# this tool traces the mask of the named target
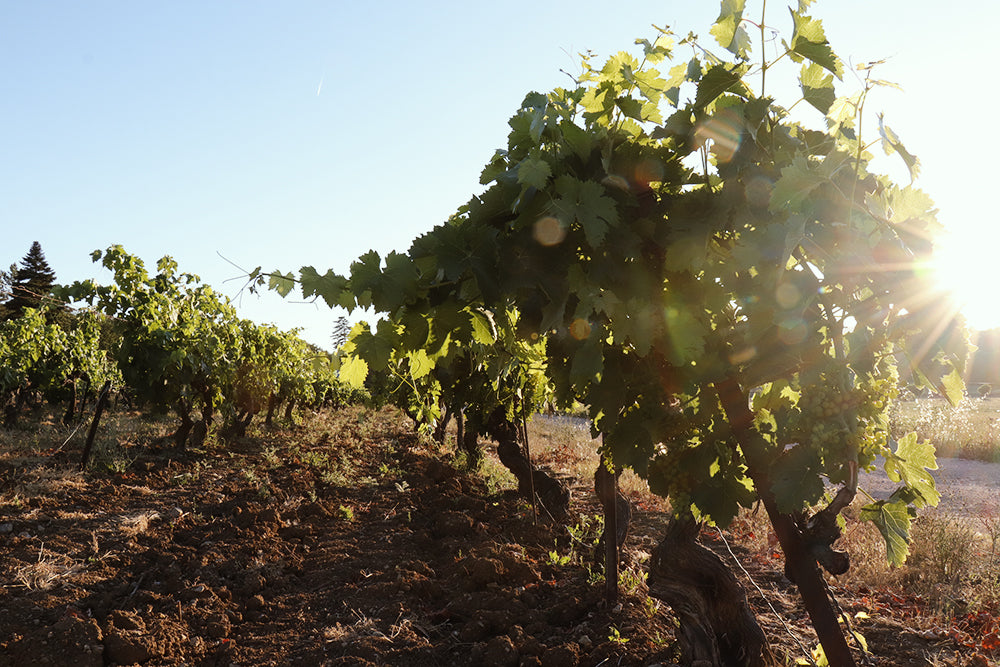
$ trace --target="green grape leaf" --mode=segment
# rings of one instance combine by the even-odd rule
[[[721,46],[740,58],[747,59],[751,39],[742,25],[742,14],[744,10],[745,0],[722,0],[720,15],[710,30],[710,32]]]
[[[887,560],[891,565],[902,566],[906,561],[910,539],[910,527],[913,516],[911,508],[901,501],[892,501],[880,500],[863,507],[860,512],[859,519],[873,522],[886,541]]]
[[[804,99],[823,114],[827,114],[836,99],[836,94],[833,82],[833,75],[826,72],[822,66],[813,62],[803,66],[800,76],[800,83]]]
[[[269,276],[268,289],[278,292],[282,297],[286,297],[290,293],[294,287],[295,283],[294,275],[290,272],[286,274],[282,274],[276,271]]]
[[[730,70],[726,65],[719,64],[712,67],[704,74],[698,84],[695,102],[695,106],[704,108],[724,93],[738,87],[741,82],[742,67]]]
[[[770,198],[769,208],[773,213],[788,210],[799,210],[815,188],[824,183],[827,179],[809,168],[809,163],[804,156],[799,155],[795,157],[791,164],[781,170],[781,176],[773,187]]]
[[[839,80],[842,76],[843,66],[839,59],[833,51],[828,42],[820,20],[815,19],[791,9],[794,26],[794,32],[791,44],[792,53],[816,63],[833,73]]]
[[[666,87],[667,81],[659,77],[659,72],[654,69],[647,69],[634,72],[632,76],[632,80],[638,88],[641,95],[651,102],[658,103]]]
[[[368,366],[367,362],[359,357],[351,356],[347,356],[341,360],[338,378],[343,382],[356,389],[363,387],[368,373]]]
[[[578,221],[582,225],[588,244],[595,249],[602,243],[610,225],[617,225],[619,220],[617,208],[614,200],[605,195],[604,185],[593,181],[582,181],[568,175],[563,175],[556,179],[555,188],[558,197],[553,203],[557,216],[565,226],[569,227]]]
[[[570,370],[570,381],[575,384],[586,385],[596,380],[603,371],[604,362],[602,345],[597,341],[597,336],[591,335],[576,351],[572,358]]]
[[[890,480],[897,483],[901,482],[916,494],[914,503],[917,507],[936,506],[941,498],[935,486],[935,481],[929,471],[938,468],[934,445],[929,441],[919,442],[914,431],[898,440],[895,452],[885,451],[885,459],[884,468]]]
[[[595,138],[593,134],[579,127],[571,121],[567,120],[561,122],[559,126],[562,132],[564,141],[574,153],[583,160],[588,159],[596,145]]]
[[[364,308],[370,307],[372,303],[372,294],[377,291],[381,276],[381,257],[375,250],[371,250],[361,256],[351,264],[351,270],[350,287],[356,296],[358,305]]]
[[[814,503],[824,496],[824,484],[820,475],[822,471],[822,463],[817,453],[809,447],[802,445],[795,445],[786,450],[771,463],[770,474],[772,488],[779,510],[785,514],[801,510],[803,505]]]
[[[480,185],[486,185],[496,180],[508,171],[507,157],[509,153],[505,150],[497,149],[491,161],[485,166],[480,175]]]
[[[628,96],[623,96],[616,99],[616,104],[625,116],[637,120],[643,120],[642,112],[643,108],[643,105],[641,101]]]
[[[472,339],[476,342],[485,345],[493,345],[496,340],[495,330],[492,321],[487,315],[479,311],[473,310],[469,312],[472,326]]]
[[[663,309],[663,313],[668,334],[669,349],[667,351],[667,357],[671,364],[678,367],[686,366],[697,360],[702,362],[705,349],[705,340],[709,333],[702,322],[698,320],[688,308],[670,305]]]
[[[346,277],[335,274],[331,269],[321,275],[311,266],[305,266],[300,269],[300,275],[299,279],[303,296],[307,299],[317,296],[322,298],[330,308],[341,305],[351,312],[355,303],[353,295],[348,288],[348,281]],[[346,302],[350,304],[350,307],[342,305]]]
[[[664,85],[664,94],[673,106],[677,106],[679,101],[680,87],[685,81],[687,77],[689,67],[687,63],[681,63],[671,68],[668,73],[668,78]]]
[[[434,367],[434,363],[429,357],[424,349],[420,349],[406,354],[409,361],[409,368],[410,374],[413,379],[419,379],[428,375]]]
[[[417,291],[416,282],[418,278],[418,272],[415,263],[408,255],[393,251],[385,257],[385,267],[382,274],[383,278],[377,291],[373,289],[373,293],[378,295],[379,301],[374,305],[384,311],[391,311],[407,302],[415,297]]]
[[[890,155],[895,152],[898,153],[909,171],[911,182],[915,179],[919,173],[920,166],[918,158],[906,150],[896,133],[885,125],[883,114],[878,113],[879,130],[882,140],[883,149],[886,155]]]
[[[962,375],[957,368],[951,367],[950,371],[939,378],[938,389],[949,401],[951,405],[956,406],[960,404],[964,398],[965,394],[965,383]]]
[[[531,156],[522,161],[518,166],[517,171],[517,179],[520,184],[526,186],[532,186],[540,190],[544,189],[546,184],[552,173],[551,167],[545,160],[537,156]]]
[[[751,482],[744,477],[735,478],[728,475],[714,474],[706,483],[698,485],[691,493],[692,502],[703,516],[710,519],[716,525],[722,528],[726,528],[738,514],[741,507],[751,507],[756,498]]]
[[[607,85],[589,87],[580,102],[582,108],[591,116],[598,117],[609,112],[613,106],[615,97],[612,88]]]
[[[652,44],[648,39],[636,39],[635,44],[643,46],[643,50],[646,61],[652,63],[656,63],[670,57],[675,43],[673,38],[668,33],[661,34]]]

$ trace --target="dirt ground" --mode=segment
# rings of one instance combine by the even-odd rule
[[[619,604],[603,602],[603,579],[591,566],[597,508],[589,480],[569,479],[574,498],[569,528],[540,516],[536,526],[529,505],[487,478],[459,471],[443,453],[414,436],[411,425],[396,412],[349,408],[302,426],[187,453],[148,445],[137,449],[121,472],[74,472],[79,450],[40,447],[2,455],[0,470],[0,665],[257,665],[526,666],[672,665],[679,659],[670,611],[644,594],[643,567],[665,524],[664,515],[638,503],[626,549]],[[871,665],[992,665],[920,618],[921,606],[902,591],[836,590],[843,609],[867,640]],[[793,589],[782,574],[778,553],[742,550],[738,524],[724,541],[715,530],[704,530],[702,540],[732,564],[728,543],[748,574],[738,572],[776,654],[792,665],[817,643]]]

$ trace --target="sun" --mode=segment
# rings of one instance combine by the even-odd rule
[[[984,230],[968,230],[958,229],[941,236],[936,242],[933,263],[933,269],[941,288],[958,302],[970,328],[974,330],[986,330],[1000,327],[1000,296],[994,272],[1000,267],[1000,229],[994,235],[984,234]]]

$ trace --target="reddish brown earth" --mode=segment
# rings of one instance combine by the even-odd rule
[[[444,454],[413,435],[409,423],[392,410],[373,413],[350,408],[309,425],[187,454],[144,446],[125,473],[71,473],[79,452],[71,449],[4,458],[0,468],[0,580],[0,665],[260,665],[525,666],[672,665],[678,658],[670,612],[646,597],[640,572],[665,523],[664,515],[638,507],[628,542],[620,602],[612,607],[602,601],[602,584],[588,568],[595,534],[585,526],[597,511],[587,483],[572,479],[574,533],[545,519],[534,525],[530,507],[510,492],[492,492],[482,478],[455,469]],[[988,665],[987,660],[926,629],[919,606],[899,591],[837,591],[846,614],[867,613],[854,622],[867,639],[873,665]],[[777,654],[791,664],[816,642],[804,614],[771,549],[753,552],[732,547],[762,592],[740,575]],[[717,532],[705,531],[703,541],[733,563]],[[738,525],[729,543],[740,541]]]

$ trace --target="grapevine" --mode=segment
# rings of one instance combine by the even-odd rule
[[[616,469],[629,466],[674,502],[675,512],[723,526],[757,500],[765,506],[786,555],[786,571],[799,588],[831,662],[853,664],[815,566],[817,562],[836,574],[848,567],[844,555],[832,550],[836,516],[856,496],[859,469],[871,469],[878,454],[901,490],[861,512],[886,536],[889,558],[902,563],[913,507],[936,503],[933,447],[910,437],[890,440],[884,411],[895,393],[897,359],[910,367],[916,382],[957,401],[968,344],[952,308],[941,299],[923,267],[938,229],[931,199],[912,185],[901,186],[874,171],[863,120],[870,79],[859,94],[838,97],[835,86],[845,69],[805,4],[791,10],[792,32],[777,60],[752,62],[741,2],[726,2],[711,33],[726,53],[716,54],[692,36],[679,40],[665,28],[641,44],[642,54],[616,53],[599,69],[587,56],[574,88],[528,94],[510,122],[509,142],[484,168],[480,181],[486,188],[447,221],[414,241],[408,253],[365,254],[346,277],[305,267],[298,273],[302,294],[350,309],[372,306],[388,318],[346,345],[340,376],[359,385],[370,370],[403,363],[414,380],[449,364],[448,346],[482,343],[477,317],[487,317],[509,337],[540,346],[545,360],[537,365],[559,403],[583,402],[603,443],[600,454]],[[802,99],[821,115],[820,126],[807,126],[751,82],[783,59],[797,65]],[[488,356],[511,348],[485,345],[474,358],[491,386],[490,407],[508,401]],[[919,163],[880,118],[879,131],[884,152],[899,155],[914,178]],[[436,375],[435,394],[455,392],[463,379]],[[817,513],[809,510],[823,498],[826,481],[841,485],[833,500]],[[274,274],[272,286],[292,289],[287,275]],[[261,283],[268,277],[257,269],[250,277]]]

